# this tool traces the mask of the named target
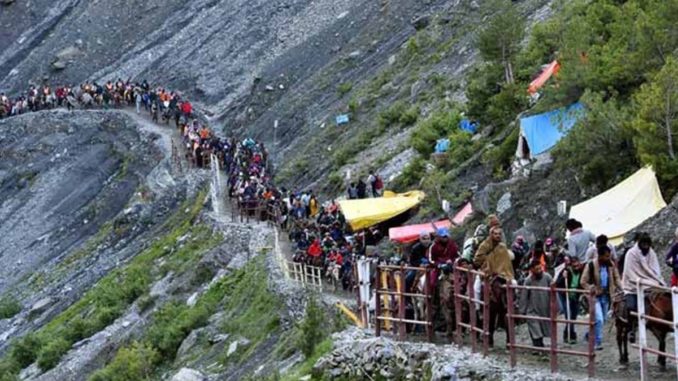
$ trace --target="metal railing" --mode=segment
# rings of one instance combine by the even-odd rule
[[[589,377],[593,377],[595,373],[595,339],[594,335],[595,317],[595,290],[560,289],[554,286],[548,287],[524,286],[512,285],[509,281],[506,286],[507,293],[508,323],[510,362],[511,367],[515,367],[517,362],[517,349],[521,349],[544,352],[548,352],[550,359],[550,368],[553,373],[558,372],[558,354],[577,356],[583,356],[588,358],[587,368]],[[529,321],[550,322],[550,347],[539,347],[531,345],[520,344],[516,343],[515,326],[517,319]],[[558,319],[557,292],[584,294],[588,295],[589,315],[589,321]],[[550,317],[518,314],[515,310],[515,302],[514,290],[549,292],[549,307]],[[582,325],[589,326],[588,348],[587,352],[558,348],[558,323]]]
[[[305,263],[289,261],[285,261],[285,270],[291,279],[300,283],[306,287],[316,288],[319,292],[323,290],[322,268],[313,266],[307,265]]]
[[[642,381],[647,380],[646,375],[646,371],[648,367],[646,357],[647,353],[655,354],[659,356],[664,356],[676,362],[676,376],[678,380],[678,287],[669,288],[656,286],[638,279],[636,283],[637,306],[638,312],[631,315],[638,317],[638,343],[630,345],[640,351],[640,378]],[[651,289],[664,292],[671,294],[673,317],[673,321],[661,319],[647,314],[645,306],[645,293],[646,289]],[[647,341],[647,326],[648,322],[656,324],[666,325],[673,329],[674,341],[674,349],[673,353],[657,350],[649,347]]]
[[[375,288],[375,335],[380,337],[382,328],[388,330],[393,329],[400,340],[405,340],[407,336],[407,324],[424,326],[426,330],[426,335],[429,341],[433,341],[432,293],[430,289],[429,277],[431,276],[431,269],[403,266],[377,265],[376,278],[380,285]],[[425,284],[424,293],[406,292],[405,283],[406,271],[424,271]],[[425,304],[425,320],[406,319],[406,296],[413,299],[423,299]]]
[[[489,308],[490,292],[489,282],[484,273],[455,265],[454,272],[454,292],[455,314],[457,328],[456,333],[456,343],[461,346],[463,343],[463,329],[468,330],[470,337],[472,352],[476,352],[477,342],[477,338],[476,333],[482,335],[482,340],[483,354],[487,356],[489,349],[489,338],[490,334],[489,329],[490,312]],[[483,283],[482,292],[482,296],[475,296],[473,277],[479,276]],[[463,313],[462,304],[468,304],[469,320],[468,324],[463,321]],[[478,325],[476,313],[475,312],[476,306],[482,307],[482,327]],[[461,272],[466,274],[466,294],[463,293],[461,285],[462,276]]]

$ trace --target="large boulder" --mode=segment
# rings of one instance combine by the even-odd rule
[[[205,381],[207,378],[200,372],[196,370],[188,368],[183,368],[171,378],[171,381]]]
[[[62,70],[66,68],[68,64],[74,60],[77,56],[81,54],[81,50],[75,46],[70,46],[63,49],[57,53],[54,60],[52,61],[51,66],[54,70]]]

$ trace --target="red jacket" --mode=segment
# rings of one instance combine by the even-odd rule
[[[312,257],[319,257],[322,253],[322,249],[320,245],[320,241],[317,239],[313,241],[313,242],[310,246],[307,251],[308,255]]]
[[[192,105],[187,101],[186,101],[182,103],[181,110],[184,114],[190,114],[192,111]]]
[[[447,245],[445,246],[438,242],[434,242],[431,246],[429,250],[430,261],[434,264],[439,265],[444,264],[448,261],[454,262],[458,256],[458,249],[456,244],[454,240],[448,239]]]

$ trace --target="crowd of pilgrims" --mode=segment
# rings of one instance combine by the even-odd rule
[[[228,196],[246,211],[267,210],[266,218],[272,218],[287,232],[294,247],[294,261],[323,268],[324,273],[347,290],[354,286],[353,264],[357,257],[365,256],[367,247],[377,243],[382,236],[378,228],[352,233],[335,199],[321,203],[314,191],[292,191],[274,186],[268,163],[268,153],[263,143],[248,138],[241,141],[219,138],[207,126],[195,117],[191,103],[177,92],[149,85],[148,81],[136,82],[119,80],[102,84],[88,81],[78,86],[31,86],[25,93],[13,98],[0,92],[0,119],[42,110],[58,108],[76,109],[134,107],[137,113],[147,112],[153,121],[168,124],[173,121],[180,133],[188,161],[198,168],[208,167],[215,157],[228,179]],[[566,226],[571,236],[560,245],[552,238],[535,241],[531,248],[524,237],[518,236],[509,244],[506,240],[497,216],[490,216],[485,224],[481,224],[460,250],[447,229],[439,229],[434,234],[422,233],[418,241],[401,257],[377,259],[382,263],[407,264],[414,267],[431,268],[434,274],[430,279],[438,312],[446,301],[450,288],[445,286],[453,265],[479,268],[517,283],[547,285],[554,281],[559,288],[578,289],[594,286],[605,291],[597,294],[595,338],[597,348],[601,346],[603,325],[616,290],[622,289],[625,259],[618,255],[605,236],[595,236],[584,229],[579,221],[568,220]],[[380,197],[383,191],[383,180],[371,171],[366,182],[351,183],[346,190],[349,199]],[[559,293],[558,300],[562,313],[575,320],[581,309],[576,294]],[[673,268],[672,285],[678,285],[678,229],[675,242],[667,256],[666,263]],[[543,346],[542,338],[548,335],[548,327],[538,322],[530,326],[530,335],[535,345]],[[532,309],[526,313],[547,316],[545,300],[527,300],[521,297],[522,303]],[[650,268],[637,277],[663,284],[658,271],[658,262],[654,253]],[[417,271],[408,271],[406,278],[406,291],[415,292]],[[628,250],[632,254],[651,243],[649,237],[639,238]],[[492,263],[477,259],[498,251],[503,253],[503,261]],[[565,342],[576,342],[577,337],[572,324],[563,333]],[[634,303],[633,291],[629,285],[624,289],[628,305]],[[476,276],[474,287],[479,295],[480,285]]]

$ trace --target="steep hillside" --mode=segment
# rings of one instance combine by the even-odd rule
[[[601,192],[645,164],[655,165],[669,207],[636,229],[652,232],[661,251],[668,245],[676,225],[677,164],[673,147],[675,113],[662,110],[678,109],[677,1],[427,0],[168,0],[162,1],[0,0],[0,91],[16,97],[33,84],[60,84],[121,79],[144,80],[185,94],[219,135],[262,140],[272,156],[276,183],[293,190],[314,189],[324,199],[343,195],[347,183],[376,170],[394,191],[422,189],[428,194],[414,220],[444,217],[441,200],[451,201],[453,210],[472,199],[476,214],[454,234],[460,239],[489,214],[498,214],[510,239],[520,233],[531,241],[548,236],[562,239],[565,216],[557,214],[558,200],[573,205]],[[46,111],[0,119],[0,380],[185,380],[294,379],[311,374],[317,359],[332,349],[331,332],[343,329],[345,321],[315,304],[317,296],[286,282],[271,252],[278,242],[270,226],[230,221],[228,205],[219,211],[209,194],[210,173],[188,168],[179,155],[176,129],[157,125],[125,108],[117,110]],[[550,153],[514,176],[511,166],[519,137],[519,117],[567,105],[580,99],[588,113]],[[563,64],[559,76],[545,85],[539,98],[527,98],[526,87],[544,64],[557,59]],[[435,141],[445,136],[451,143],[446,161],[431,158]],[[466,116],[480,123],[476,134],[461,132],[457,125]],[[497,53],[498,40],[510,51],[507,57]],[[361,337],[362,344],[382,346],[381,341]],[[503,368],[492,368],[491,378],[503,374]],[[346,114],[349,123],[338,123],[335,117]],[[459,364],[475,360],[462,354]],[[352,336],[342,346],[352,347]]]

